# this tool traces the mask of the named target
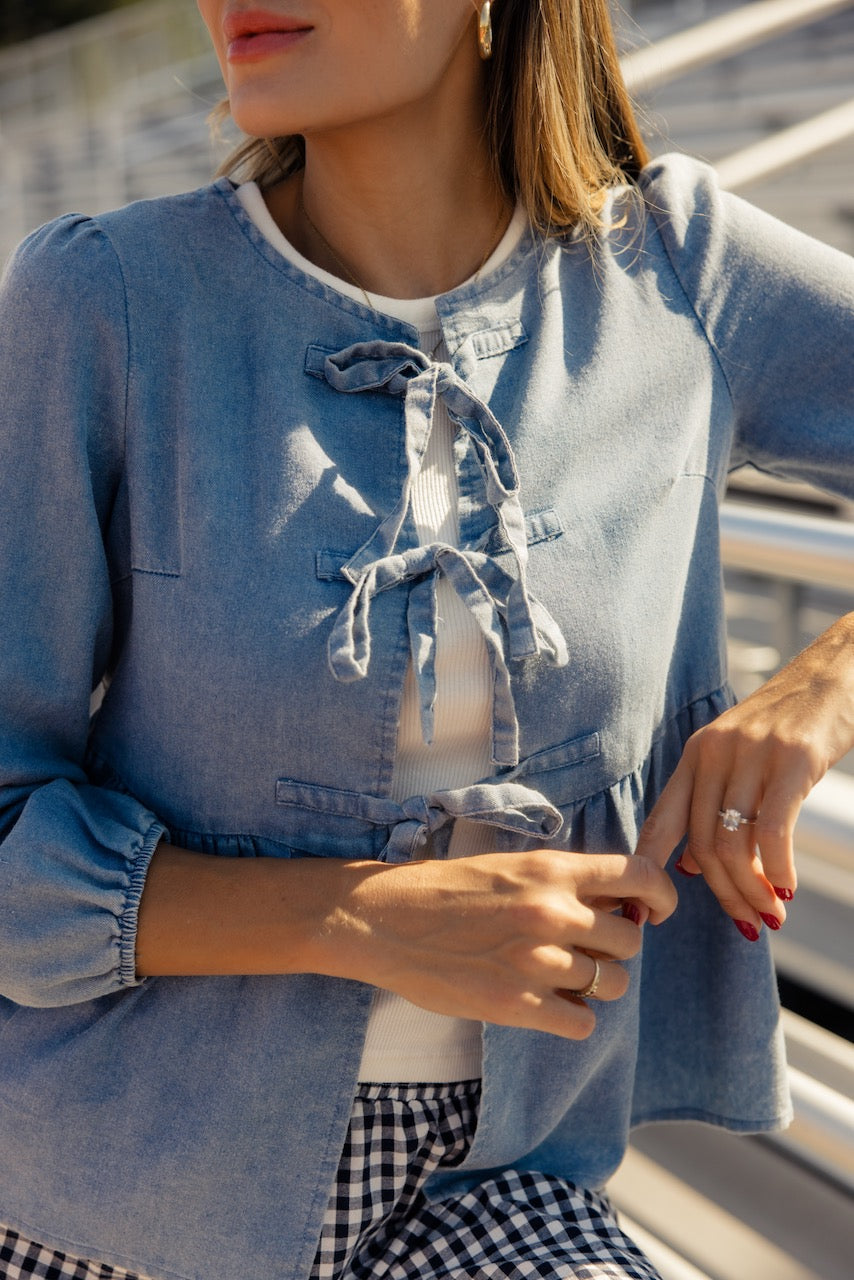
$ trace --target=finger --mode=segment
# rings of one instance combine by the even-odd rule
[[[741,891],[732,873],[737,856],[750,861],[749,847],[743,840],[718,843],[723,831],[719,812],[725,803],[726,772],[721,761],[705,762],[700,758],[695,774],[688,821],[685,849],[680,859],[681,869],[689,873],[700,871],[726,913],[746,926],[745,936],[758,937],[762,922]],[[745,789],[751,784],[746,776],[742,781]]]
[[[527,991],[503,1004],[498,1004],[491,1010],[489,1020],[500,1025],[522,1027],[576,1040],[586,1039],[595,1028],[596,1016],[593,1008],[582,1000],[564,999],[554,989],[543,992]]]
[[[742,820],[744,816],[752,817],[759,802],[751,797],[761,796],[761,781],[744,766],[739,773],[738,790],[722,791],[719,770],[710,770],[698,773],[692,804],[687,850],[721,905],[744,937],[751,941],[757,940],[764,920],[771,928],[780,927],[773,892],[765,879],[760,861],[756,855],[753,823]],[[729,821],[721,814],[731,814]]]
[[[621,965],[598,956],[592,957],[579,950],[566,950],[558,967],[564,972],[560,984],[540,994],[529,992],[522,1000],[528,1007],[520,1018],[506,1019],[516,1025],[524,1025],[572,1039],[585,1039],[596,1025],[595,1006],[597,1002],[618,1000],[627,992],[630,976]],[[595,977],[595,991],[589,991]]]
[[[768,800],[764,795],[761,801],[761,810],[743,811],[726,800],[719,814],[719,824],[716,834],[716,848],[718,856],[727,869],[734,884],[762,922],[775,931],[780,928],[786,917],[785,909],[768,878],[759,844],[759,823],[763,821],[761,813],[767,810]],[[779,839],[782,831],[772,818],[769,823],[770,839]],[[744,927],[747,918],[736,918],[737,925],[746,936],[751,937],[751,930]],[[757,922],[752,919],[751,923],[757,928]]]
[[[774,930],[778,930],[784,918],[783,909],[765,878],[755,841],[754,828],[752,823],[734,832],[722,827],[716,834],[716,861],[717,871],[711,874],[711,882],[722,906],[731,916],[737,928],[750,941],[757,940],[763,922]]]
[[[524,966],[527,981],[534,988],[545,992],[557,990],[584,997],[584,992],[602,999],[617,999],[625,993],[628,983],[628,971],[610,954],[606,954],[587,946],[548,946],[535,948]],[[625,947],[626,959],[632,958],[639,949],[639,940],[631,949]],[[638,930],[632,927],[630,931],[638,939]]]
[[[642,935],[634,923],[620,914],[615,914],[613,904],[609,903],[603,907],[594,908],[589,924],[582,940],[578,935],[577,926],[573,931],[573,935],[565,944],[568,950],[574,947],[602,959],[624,962],[637,955],[642,945]],[[583,986],[583,983],[570,982],[565,985]],[[644,905],[645,912],[650,909]]]
[[[577,1040],[586,1039],[594,1030],[596,1023],[596,1015],[592,1004],[556,989],[543,999],[539,1009],[539,1029],[568,1038]]]
[[[659,866],[664,867],[687,831],[695,779],[693,769],[683,756],[642,827],[636,848],[636,854],[648,858]]]
[[[781,781],[769,785],[763,797],[761,809],[754,830],[765,876],[771,887],[778,903],[792,900],[797,886],[797,876],[794,857],[794,831],[802,803],[802,796],[794,795]],[[775,913],[785,919],[785,909],[776,908]]]
[[[572,985],[562,986],[554,991],[561,999],[579,1001],[588,1000],[611,1001],[619,999],[626,993],[629,983],[628,972],[620,964],[601,958],[596,958],[576,951],[572,968]]]
[[[600,925],[633,927],[629,922],[608,914],[627,900],[639,903],[648,909],[650,921],[659,923],[671,914],[677,903],[676,893],[669,876],[650,859],[636,854],[632,856],[618,855],[580,855],[578,861],[573,864],[573,876],[578,897],[586,903],[601,901],[603,908],[597,918]]]

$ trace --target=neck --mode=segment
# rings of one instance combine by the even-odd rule
[[[338,277],[346,276],[367,292],[405,299],[445,293],[476,272],[493,250],[508,222],[512,208],[492,176],[476,103],[465,120],[442,111],[441,104],[411,109],[406,119],[378,120],[306,138],[306,162],[304,171],[265,193],[271,214],[289,240],[307,258]]]

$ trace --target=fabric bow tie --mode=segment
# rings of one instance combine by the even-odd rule
[[[390,863],[406,862],[418,856],[428,839],[457,818],[488,824],[521,836],[543,840],[555,837],[563,824],[560,812],[537,791],[517,783],[480,783],[456,789],[436,792],[426,796],[414,796],[399,804],[390,800],[375,800],[376,809],[375,820],[394,825],[388,842],[378,860]]]
[[[518,727],[507,660],[542,655],[557,666],[568,662],[565,641],[554,619],[526,587],[528,548],[515,459],[507,435],[488,407],[446,363],[435,363],[423,352],[406,344],[378,340],[353,345],[334,354],[310,347],[306,364],[307,371],[323,379],[336,391],[346,394],[378,391],[404,399],[405,447],[408,469],[398,502],[372,535],[343,566],[342,573],[354,586],[349,601],[336,620],[329,642],[329,663],[334,676],[345,683],[366,676],[370,659],[369,605],[378,591],[407,582],[411,583],[407,616],[413,664],[420,695],[422,732],[426,743],[432,742],[435,693],[436,577],[440,573],[446,577],[474,616],[484,637],[493,672],[493,762],[501,766],[518,764]],[[493,508],[511,554],[506,569],[495,557],[475,549],[458,549],[440,543],[397,551],[397,544],[428,443],[437,396],[443,399],[450,418],[470,439],[479,461],[486,503]]]

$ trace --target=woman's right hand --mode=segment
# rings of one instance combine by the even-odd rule
[[[596,1000],[617,1000],[627,991],[629,978],[621,963],[641,949],[641,928],[618,912],[624,903],[644,904],[654,925],[667,918],[676,905],[676,893],[668,876],[647,858],[542,850],[528,853],[496,853],[443,861],[425,861],[392,866],[366,863],[338,863],[339,889],[309,947],[315,949],[310,969],[338,976],[357,978],[396,993],[434,1012],[539,1030],[575,1039],[587,1038],[596,1023],[594,1008],[574,994],[590,985],[598,958],[600,969]]]
[[[588,988],[600,963],[596,1000],[618,1000],[627,990],[628,976],[621,964],[640,950],[642,930],[619,910],[660,923],[676,906],[676,892],[667,874],[648,858],[541,850],[523,853],[493,853],[450,860],[428,860],[397,865],[332,858],[227,858],[185,851],[162,843],[153,856],[139,908],[136,969],[139,975],[289,974],[314,973],[364,981],[396,993],[434,1012],[540,1030],[575,1039],[585,1038],[595,1026],[595,1009],[573,993]]]

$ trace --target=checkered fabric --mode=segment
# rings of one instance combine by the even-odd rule
[[[496,1280],[501,1277],[534,1280],[660,1280],[658,1272],[619,1227],[606,1199],[548,1174],[511,1171],[482,1183],[471,1191],[428,1205],[422,1187],[432,1171],[461,1163],[475,1130],[480,1082],[453,1085],[360,1086],[337,1179],[325,1220],[311,1280]]]
[[[338,1177],[329,1202],[311,1280],[342,1280],[354,1273],[347,1269],[358,1247],[360,1255],[405,1220],[409,1211],[418,1203],[423,1183],[439,1166],[450,1167],[463,1161],[474,1131],[480,1094],[479,1080],[460,1084],[398,1085],[360,1085],[355,1098],[346,1142],[339,1165]]]
[[[661,1280],[652,1265],[620,1229],[606,1199],[547,1174],[511,1171],[482,1183],[473,1190],[428,1205],[423,1193],[424,1182],[438,1167],[449,1168],[462,1162],[474,1134],[479,1100],[479,1083],[360,1086],[310,1280],[587,1280]],[[132,1272],[54,1252],[0,1227],[0,1280],[144,1280]]]
[[[141,1280],[136,1275],[121,1268],[75,1258],[59,1251],[54,1251],[31,1241],[9,1229],[0,1228],[0,1280],[31,1280],[34,1276],[38,1280]]]

